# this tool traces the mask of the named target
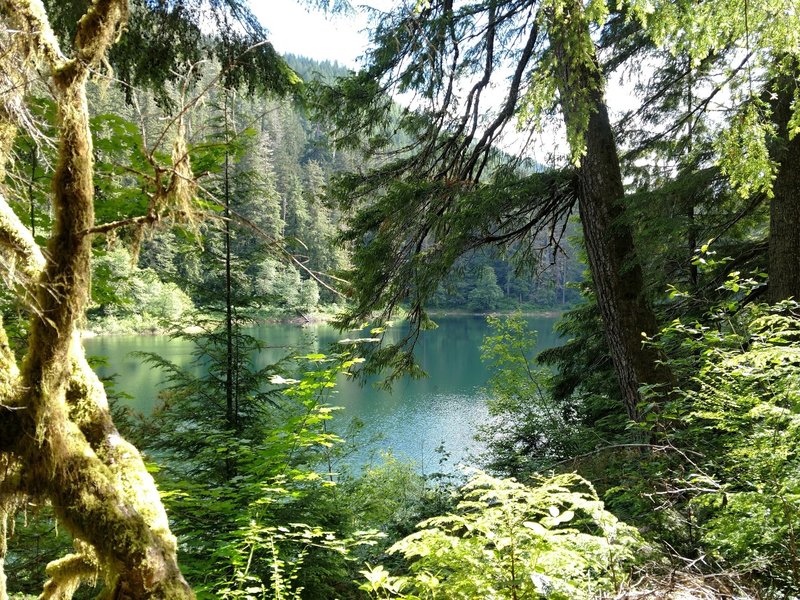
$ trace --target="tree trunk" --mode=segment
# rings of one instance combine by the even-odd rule
[[[796,62],[792,72],[779,76],[776,83],[776,92],[773,107],[773,117],[777,130],[777,135],[771,150],[772,157],[778,164],[778,170],[773,186],[773,197],[770,203],[769,254],[769,276],[768,299],[773,303],[790,298],[800,301],[800,134],[789,140],[788,125],[792,112],[792,101],[795,96],[798,84],[795,77],[800,71]]]
[[[686,216],[687,220],[688,254],[689,276],[689,280],[692,290],[696,290],[699,282],[699,268],[694,259],[698,249],[696,216],[695,213],[695,199],[692,193],[687,200]],[[692,87],[694,84],[691,72],[691,62],[687,60],[690,74],[687,79],[687,114],[691,116],[693,109],[693,92]],[[687,123],[687,153],[690,161],[692,158],[694,135],[694,122],[692,117],[690,116]]]
[[[238,416],[234,411],[234,389],[233,322],[231,254],[230,190],[229,124],[228,117],[229,92],[227,87],[224,91],[224,142],[225,146],[224,167],[224,215],[225,219],[224,228],[225,263],[225,298],[226,356],[226,380],[225,384],[226,396],[226,418],[229,429],[236,429]]]
[[[651,346],[643,346],[643,335],[652,336],[657,332],[656,318],[647,301],[642,271],[636,255],[632,230],[625,221],[624,192],[616,146],[603,96],[604,83],[580,0],[572,0],[565,14],[553,15],[550,25],[550,43],[556,57],[558,86],[564,121],[568,131],[578,133],[571,140],[581,139],[586,147],[579,165],[579,207],[590,270],[605,329],[606,338],[628,418],[639,420],[640,385],[671,385],[671,374],[668,368],[660,363],[658,354]]]
[[[50,500],[59,522],[73,534],[78,552],[48,564],[49,579],[40,598],[69,598],[82,579],[102,574],[106,583],[105,597],[123,600],[145,599],[178,600],[194,598],[177,565],[176,544],[155,486],[137,450],[120,437],[111,420],[103,387],[86,363],[76,332],[76,322],[83,314],[89,291],[91,235],[94,219],[93,153],[85,88],[90,70],[100,64],[128,15],[127,0],[96,0],[78,25],[74,59],[64,60],[40,2],[36,0],[0,0],[0,17],[20,21],[20,31],[49,63],[58,108],[59,156],[53,179],[54,226],[45,261],[31,236],[0,196],[0,244],[15,255],[32,281],[29,294],[19,296],[32,310],[29,346],[22,368],[18,371],[4,334],[0,331],[0,376],[3,410],[0,431],[9,431],[8,420],[14,425],[13,435],[0,445],[0,511],[3,515],[17,496],[26,495]]]

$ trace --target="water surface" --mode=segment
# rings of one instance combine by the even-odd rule
[[[386,450],[399,457],[415,460],[422,472],[438,470],[441,454],[434,450],[440,446],[450,455],[448,469],[481,449],[474,438],[476,424],[484,423],[488,418],[482,391],[490,375],[480,360],[480,346],[484,337],[491,332],[484,317],[473,316],[441,317],[435,319],[439,328],[422,334],[416,349],[417,359],[430,377],[423,379],[402,378],[389,392],[342,379],[329,402],[345,409],[336,415],[336,426],[342,430],[353,416],[363,421],[364,427],[359,436],[363,440],[380,437],[380,441],[359,452],[356,461],[365,462],[370,454]],[[101,377],[116,374],[116,388],[132,396],[131,405],[135,410],[148,414],[154,409],[164,373],[146,364],[131,352],[153,352],[185,368],[191,364],[192,345],[189,341],[171,339],[167,336],[104,336],[86,339],[84,343],[88,354],[106,356],[109,365],[97,369]],[[295,349],[301,352],[325,352],[331,342],[358,334],[340,333],[329,325],[317,324],[303,327],[285,324],[266,324],[251,329],[249,333],[270,345],[255,362],[261,365],[277,360]],[[529,326],[538,332],[538,350],[551,347],[559,341],[552,329],[556,317],[530,317]]]

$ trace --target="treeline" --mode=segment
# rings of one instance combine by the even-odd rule
[[[324,123],[314,118],[295,100],[259,96],[254,98],[212,85],[199,108],[194,108],[186,118],[187,147],[202,190],[219,212],[227,197],[232,227],[231,258],[237,271],[236,292],[239,299],[269,318],[304,318],[317,311],[335,312],[343,301],[341,276],[350,264],[350,245],[341,243],[342,213],[326,198],[328,185],[334,175],[356,169],[358,162],[351,150],[337,150]],[[203,224],[203,235],[183,228],[159,227],[140,232],[122,232],[119,245],[113,237],[105,247],[98,247],[89,327],[101,331],[137,331],[161,329],[180,318],[192,306],[205,306],[222,285],[208,265],[224,263],[219,223]],[[572,284],[582,279],[583,265],[567,241],[559,252],[547,252],[543,244],[539,260],[532,268],[518,273],[508,257],[478,253],[464,258],[431,300],[431,307],[481,312],[522,309],[548,309],[570,305],[578,299],[578,291]],[[131,211],[132,194],[113,189],[119,182],[117,169],[122,162],[120,138],[128,149],[142,148],[143,134],[157,138],[160,109],[153,96],[142,97],[143,112],[135,113],[119,92],[95,90],[97,113],[93,116],[101,177],[108,177],[100,185],[109,192],[98,203],[98,212],[108,223],[124,219]],[[336,64],[289,56],[286,63],[310,82],[331,81],[348,73]],[[31,219],[38,220],[40,232],[46,230],[46,191],[49,181],[45,170],[34,176],[39,200],[32,201]],[[53,120],[52,106],[47,103],[46,119]],[[31,140],[20,140],[21,147],[31,145]],[[135,289],[150,290],[146,298]],[[35,162],[22,168],[38,169]]]
[[[185,124],[187,148],[210,212],[221,218],[227,200],[230,215],[194,228],[189,214],[188,227],[175,227],[169,218],[158,227],[138,228],[135,222],[137,212],[147,209],[147,187],[154,179],[145,144],[162,136],[165,113],[153,94],[138,92],[134,109],[119,90],[92,87],[92,123],[97,164],[97,214],[100,227],[133,219],[128,227],[120,227],[102,244],[95,244],[96,259],[93,276],[93,306],[89,308],[90,327],[103,331],[140,331],[163,328],[194,306],[202,306],[221,284],[213,278],[225,262],[219,237],[225,223],[233,224],[231,255],[237,274],[236,292],[267,315],[309,313],[341,301],[334,291],[336,274],[348,266],[347,250],[336,245],[339,213],[324,203],[325,189],[332,174],[353,167],[353,160],[347,152],[336,152],[320,125],[310,120],[295,100],[265,97],[247,98],[214,84],[212,71],[199,86],[209,86],[200,106],[189,111]],[[15,145],[20,192],[11,202],[36,237],[43,241],[52,229],[49,191],[56,149],[31,137],[19,136]],[[346,73],[340,66],[294,58],[293,66],[310,77],[330,77]],[[34,102],[35,116],[55,135],[55,103],[42,97]],[[180,100],[176,90],[170,100],[177,104]],[[164,147],[154,153],[163,157]]]
[[[336,246],[338,213],[324,203],[325,188],[331,175],[354,164],[346,152],[335,153],[324,132],[291,99],[245,98],[239,92],[213,87],[205,97],[203,107],[193,111],[187,122],[187,146],[195,170],[203,174],[198,180],[224,221],[223,227],[211,225],[203,235],[192,235],[177,229],[164,228],[147,234],[140,246],[138,264],[181,286],[197,306],[204,306],[214,294],[221,294],[219,276],[228,261],[233,265],[236,297],[267,314],[310,314],[323,305],[335,305],[340,299],[334,291],[335,276],[348,265],[347,251]],[[295,59],[297,68],[314,76],[343,75],[342,68]],[[229,257],[224,254],[224,235],[230,235]]]
[[[585,266],[578,258],[578,251],[566,242],[562,251],[551,253],[544,250],[532,269],[519,271],[511,259],[498,259],[495,252],[475,252],[456,261],[451,272],[428,301],[428,306],[433,309],[448,309],[483,313],[499,310],[509,312],[520,310],[563,310],[580,301],[579,282],[583,279]]]

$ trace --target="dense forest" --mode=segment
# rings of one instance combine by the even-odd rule
[[[358,71],[275,52],[264,27],[241,0],[0,0],[0,409],[0,599],[480,599],[701,598],[788,599],[800,597],[800,168],[800,11],[794,1],[406,0],[373,15],[370,46]],[[333,394],[346,378],[390,387],[403,377],[423,377],[414,349],[443,312],[488,315],[481,355],[491,377],[484,393],[489,419],[473,432],[487,450],[461,471],[428,472],[389,454],[360,468],[346,464],[359,443],[357,420],[343,433]],[[192,345],[189,368],[150,352],[136,358],[166,381],[153,414],[136,414],[112,380],[99,379],[81,341],[86,333],[167,333]],[[321,353],[301,346],[266,366],[258,358],[269,342],[252,335],[253,323],[331,319],[344,338]],[[559,311],[560,345],[537,354],[525,311]],[[355,9],[344,1],[306,1],[309,10],[346,13]],[[608,97],[626,95],[622,114],[609,112]]]

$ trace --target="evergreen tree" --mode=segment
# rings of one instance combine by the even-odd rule
[[[796,10],[785,11],[785,18],[775,21],[775,11],[783,12],[779,6],[768,0],[748,2],[742,10],[733,10],[723,3],[709,2],[698,8],[661,1],[647,6],[637,0],[629,2],[631,14],[639,20],[654,43],[688,59],[690,73],[701,70],[714,71],[710,66],[725,65],[727,74],[709,79],[713,87],[705,99],[696,99],[692,113],[704,114],[711,100],[723,89],[729,94],[725,109],[728,117],[716,126],[713,150],[717,165],[739,195],[756,204],[770,197],[769,273],[770,277],[769,297],[773,302],[800,292],[800,264],[796,258],[800,249],[797,185],[798,143],[795,133],[800,111],[796,90],[800,72],[796,36],[800,20]],[[698,24],[711,22],[721,24],[715,28],[708,28]],[[736,56],[743,49],[744,56]]]
[[[264,132],[256,132],[248,128],[238,134],[243,138],[244,148],[234,168],[234,192],[238,199],[237,213],[244,217],[264,234],[267,239],[278,240],[282,235],[285,225],[281,217],[281,200],[277,190],[272,158],[273,154],[272,142]],[[258,237],[252,234],[244,235],[238,242],[239,246],[249,238],[254,245]]]
[[[797,91],[800,85],[800,55],[783,57],[786,64],[785,71],[777,75],[773,83],[772,118],[774,125],[774,136],[771,142],[770,157],[777,165],[770,204],[769,254],[769,300],[774,303],[791,298],[800,300],[800,134],[800,125],[800,96]]]
[[[563,116],[573,157],[578,163],[579,192],[578,198],[587,256],[608,345],[628,416],[632,419],[639,418],[640,386],[644,384],[670,386],[672,377],[655,350],[642,344],[642,335],[653,336],[657,330],[656,318],[648,302],[642,271],[636,253],[633,233],[625,218],[624,191],[615,140],[604,99],[604,86],[599,63],[590,34],[590,22],[580,1],[566,0],[565,4],[557,3],[548,16],[548,34],[553,55],[555,84],[558,88]]]
[[[540,10],[535,2],[485,2],[458,8],[448,1],[396,8],[374,33],[376,46],[365,69],[326,96],[330,102],[350,101],[332,118],[344,133],[340,139],[369,149],[386,147],[392,102],[384,92],[396,89],[415,89],[427,100],[421,107],[404,111],[396,125],[414,139],[393,161],[366,174],[343,178],[340,190],[345,205],[372,195],[378,199],[353,218],[347,238],[363,245],[354,252],[359,272],[353,280],[359,302],[345,324],[354,324],[378,308],[389,313],[398,302],[410,301],[412,318],[424,323],[424,305],[459,255],[480,245],[512,246],[521,260],[530,260],[530,250],[540,231],[563,232],[563,221],[577,199],[593,279],[625,410],[629,417],[638,419],[639,387],[643,384],[669,386],[672,377],[652,347],[642,347],[642,333],[656,334],[656,319],[649,303],[626,210],[619,160],[603,97],[604,83],[590,33],[590,22],[604,22],[607,12],[594,3],[588,17],[581,2],[554,2]],[[527,173],[518,157],[504,156],[493,148],[511,122],[523,120],[530,128],[542,119],[557,91],[576,173]],[[504,98],[497,109],[490,109],[483,92],[507,70],[512,77],[503,76]],[[462,102],[454,91],[470,75],[476,80]],[[422,38],[437,41],[429,46],[417,43]]]
[[[300,176],[293,174],[288,177],[284,200],[286,207],[286,215],[285,219],[286,225],[284,233],[286,238],[300,241],[301,243],[297,249],[302,254],[307,258],[308,250],[303,240],[307,237],[311,223],[311,215],[310,215],[306,197],[303,192],[302,182]]]
[[[315,161],[311,161],[306,164],[305,196],[310,215],[309,231],[304,235],[303,239],[308,249],[310,268],[323,276],[340,274],[348,265],[347,253],[345,249],[336,244],[336,240],[339,230],[337,224],[338,216],[326,204],[326,176],[321,165]],[[338,299],[328,290],[324,289],[320,291],[324,300],[328,302],[334,302]]]

